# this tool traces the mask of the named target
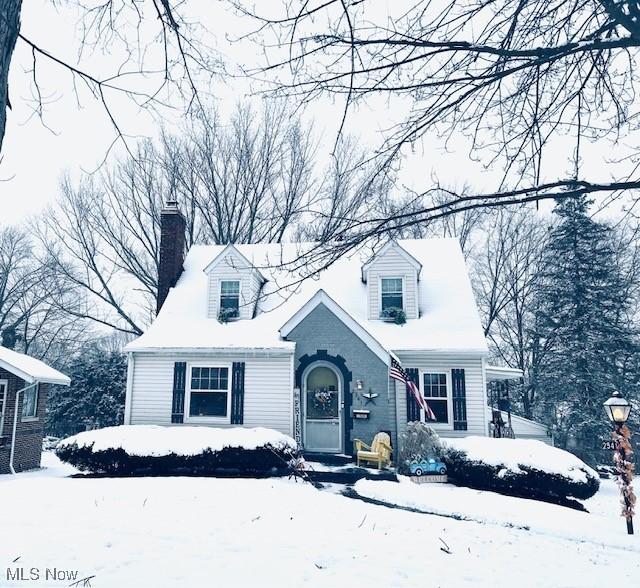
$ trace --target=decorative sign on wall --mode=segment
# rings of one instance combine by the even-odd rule
[[[294,388],[294,437],[297,444],[300,449],[302,446],[301,421],[301,393],[300,388]]]

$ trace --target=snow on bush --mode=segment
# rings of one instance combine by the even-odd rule
[[[398,467],[399,473],[406,475],[410,475],[410,466],[412,462],[439,456],[441,452],[441,445],[440,440],[436,432],[430,427],[422,422],[409,422],[405,431],[400,434],[400,451],[398,461]]]
[[[516,496],[547,499],[565,499],[569,497],[580,499],[587,499],[594,495],[599,487],[599,478],[597,473],[573,454],[536,440],[481,437],[473,436],[459,439],[448,439],[443,442],[442,457],[447,465],[449,476],[459,484],[473,488],[494,490]]]
[[[148,425],[110,427],[84,432],[63,440],[57,446],[56,453],[60,459],[83,471],[112,474],[147,474],[151,475],[181,473],[205,475],[225,472],[253,474],[265,474],[275,470],[288,470],[296,456],[297,448],[295,441],[286,435],[267,428],[221,428],[178,426],[170,427]]]

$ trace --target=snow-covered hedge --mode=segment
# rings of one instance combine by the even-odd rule
[[[154,475],[177,474],[204,475],[229,472],[238,474],[263,475],[276,470],[280,472],[288,470],[297,452],[296,442],[291,438],[274,430],[263,428],[220,428],[179,426],[169,427],[145,425],[111,427],[83,432],[63,440],[57,445],[56,454],[60,459],[83,471],[111,474],[143,474]]]
[[[450,478],[460,485],[486,490],[494,490],[515,496],[556,500],[563,500],[569,498],[584,499],[591,498],[599,489],[599,476],[595,471],[571,453],[535,440],[480,437],[472,437],[443,440],[442,457],[446,464]]]

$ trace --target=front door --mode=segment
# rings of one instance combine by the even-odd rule
[[[342,386],[341,377],[330,364],[318,363],[312,365],[305,375],[304,380],[304,444],[305,450],[315,452],[340,453],[342,449]]]

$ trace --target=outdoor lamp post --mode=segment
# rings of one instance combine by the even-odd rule
[[[629,430],[626,425],[631,409],[631,404],[616,391],[612,395],[604,404],[605,411],[610,420],[614,423],[615,429],[612,433],[612,437],[615,447],[614,461],[616,466],[618,481],[622,496],[622,515],[626,518],[628,534],[633,534],[633,517],[636,498],[633,491],[632,482],[634,468],[632,460],[633,451],[630,440],[631,438]]]

